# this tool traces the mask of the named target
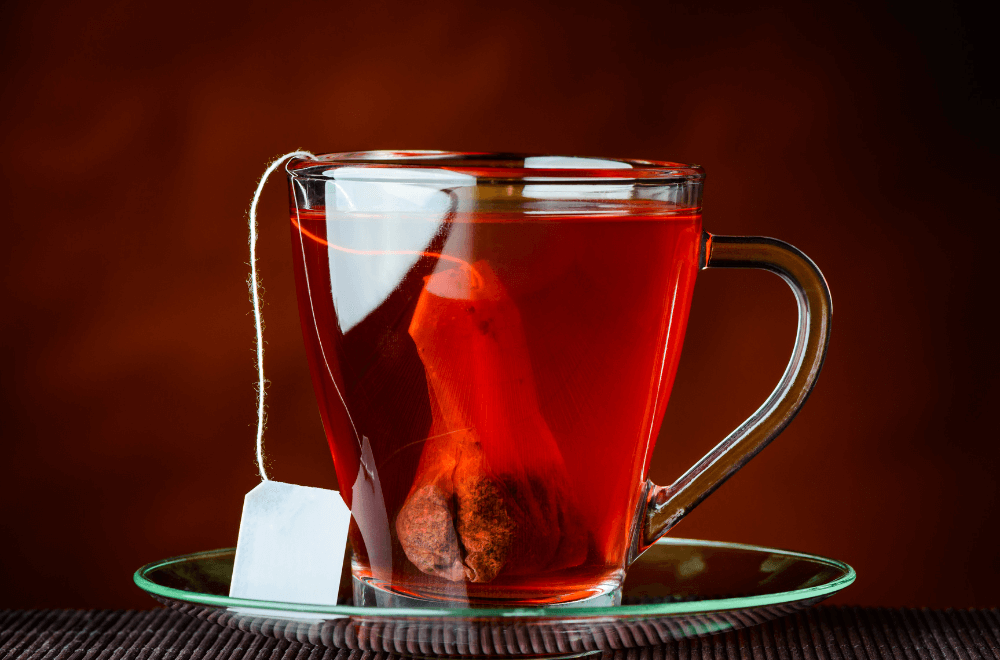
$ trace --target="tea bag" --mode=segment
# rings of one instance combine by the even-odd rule
[[[245,499],[229,595],[240,598],[326,605],[337,605],[351,514],[338,492],[266,480],[249,492]]]
[[[433,421],[410,492],[395,522],[398,538],[408,559],[421,571],[452,581],[489,582],[502,572],[509,575],[570,567],[582,563],[588,551],[588,540],[580,521],[560,449],[540,410],[526,340],[517,307],[485,261],[437,272],[427,278],[408,329],[423,363],[430,390]]]

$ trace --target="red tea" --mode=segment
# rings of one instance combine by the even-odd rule
[[[678,362],[698,263],[700,215],[682,211],[666,215],[603,215],[454,214],[443,221],[410,219],[373,232],[383,218],[291,209],[301,321],[320,408],[342,491],[360,524],[352,525],[356,576],[401,593],[474,602],[573,600],[620,583],[643,483]]]

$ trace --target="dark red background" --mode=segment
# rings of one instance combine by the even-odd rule
[[[986,70],[986,21],[963,6],[868,3],[601,4],[312,2],[176,3],[5,2],[2,30],[2,346],[0,607],[145,607],[154,604],[130,582],[135,567],[158,558],[235,544],[243,494],[255,485],[252,327],[246,290],[245,212],[257,178],[270,158],[298,147],[320,152],[378,148],[503,150],[681,160],[707,168],[705,227],[719,234],[768,234],[796,244],[822,267],[834,295],[833,338],[819,386],[788,432],[677,527],[677,535],[773,545],[838,557],[856,566],[859,581],[835,600],[870,605],[997,606],[1000,581],[996,548],[998,435],[990,412],[998,399],[993,255],[997,237],[995,71]],[[759,405],[781,374],[794,336],[794,300],[780,279],[761,272],[709,271],[699,276],[685,352],[651,476],[671,480]],[[283,182],[276,176],[263,196],[261,217],[270,389],[268,446],[276,479],[312,485],[335,486],[304,357],[295,306]]]

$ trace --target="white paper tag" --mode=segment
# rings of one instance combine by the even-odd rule
[[[241,522],[230,591],[230,597],[308,604],[337,605],[351,513],[337,491],[295,485],[267,480],[246,494]]]

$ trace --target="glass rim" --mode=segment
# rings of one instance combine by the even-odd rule
[[[553,182],[564,184],[627,183],[654,185],[701,182],[705,177],[704,169],[698,165],[675,162],[620,158],[503,152],[469,152],[438,150],[374,150],[320,154],[313,159],[297,157],[289,159],[284,166],[289,178],[331,180],[328,170],[343,167],[358,167],[409,170],[443,170],[475,176],[477,185],[495,183],[499,184]],[[524,167],[524,158],[547,159],[554,163],[567,159],[577,159],[578,165],[570,167],[550,166]],[[397,178],[383,172],[377,179],[383,182],[418,182],[402,174]],[[596,166],[601,161],[608,163],[608,167]]]
[[[843,589],[855,581],[856,573],[850,565],[834,559],[806,553],[738,543],[665,537],[658,540],[656,544],[691,544],[703,547],[764,552],[811,561],[836,569],[840,574],[825,583],[782,592],[725,598],[713,598],[708,609],[704,600],[598,607],[438,608],[378,608],[349,605],[319,605],[248,599],[187,591],[158,584],[146,576],[154,570],[195,557],[231,553],[235,548],[215,550],[169,558],[145,565],[135,572],[133,578],[136,585],[151,595],[208,606],[244,609],[245,614],[252,610],[269,611],[279,610],[307,614],[376,619],[383,618],[434,618],[457,619],[467,618],[562,619],[605,618],[609,617],[663,615],[714,612],[782,604],[813,598],[823,598]]]

